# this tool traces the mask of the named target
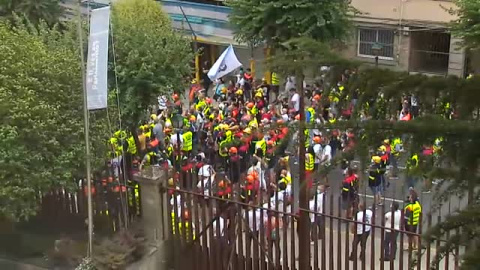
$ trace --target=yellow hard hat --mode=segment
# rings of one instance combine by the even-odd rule
[[[373,162],[377,163],[377,164],[381,162],[381,157],[379,156],[373,156],[372,159]]]
[[[389,139],[385,139],[383,142],[385,143],[383,144],[389,144],[390,142],[390,140]]]
[[[244,90],[240,89],[236,91],[235,94],[238,95],[243,95],[243,91]]]
[[[379,147],[378,150],[384,152],[386,151],[386,147],[383,145]]]
[[[249,134],[251,134],[251,128],[248,128],[248,127],[244,129],[244,133]]]
[[[157,115],[155,114],[151,114],[150,118],[152,118],[150,119],[154,121],[157,120]]]
[[[255,94],[255,98],[256,97],[262,98],[263,96],[264,95],[260,92],[258,92]]]

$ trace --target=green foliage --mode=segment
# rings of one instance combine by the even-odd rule
[[[25,16],[31,23],[37,24],[43,21],[47,22],[50,25],[57,23],[59,19],[63,12],[63,9],[60,5],[60,0],[0,0],[0,15],[5,17],[12,18],[13,13]]]
[[[353,10],[350,6],[348,1],[340,0],[327,1],[305,0],[294,1],[284,0],[230,0],[226,3],[233,8],[230,19],[235,30],[236,37],[239,41],[246,42],[253,40],[259,40],[267,42],[267,44],[274,46],[293,38],[304,37],[309,37],[322,42],[329,42],[333,40],[343,40],[348,36],[350,28],[350,18]]]
[[[111,238],[104,239],[94,248],[95,252],[93,261],[97,269],[101,270],[106,269],[124,269],[127,265],[140,259],[144,255],[146,246],[145,238],[141,232],[137,230],[132,231],[122,230],[117,233]]]
[[[152,0],[121,0],[114,3],[113,8],[113,17],[114,55],[116,65],[111,65],[111,70],[116,72],[118,83],[121,112],[124,123],[131,128],[135,128],[144,116],[146,111],[151,105],[156,104],[158,95],[170,94],[176,89],[185,89],[188,77],[191,73],[191,65],[193,58],[190,42],[179,34],[173,31],[169,17],[162,10],[160,5]],[[115,88],[115,75],[113,72],[111,78],[111,87]]]
[[[458,9],[451,10],[449,12],[459,17],[451,25],[453,34],[463,39],[466,46],[470,48],[476,49],[480,49],[480,2],[476,0],[457,0],[456,3]]]
[[[84,258],[81,263],[74,269],[77,270],[97,270],[97,269],[94,264],[93,260],[89,258]]]
[[[288,40],[279,45],[285,50],[278,51],[275,55],[270,57],[267,61],[267,65],[281,74],[285,76],[292,74],[296,74],[298,71],[307,72],[311,72],[311,74],[304,74],[313,77],[317,76],[321,66],[328,65],[340,65],[343,67],[345,63],[352,64],[354,62],[348,62],[333,51],[331,46],[308,37],[301,37]]]
[[[385,137],[408,135],[408,140],[404,142],[408,153],[419,153],[422,145],[432,145],[436,138],[443,137],[441,154],[429,158],[421,157],[421,164],[413,173],[421,177],[425,176],[429,179],[442,179],[434,191],[436,204],[439,207],[453,196],[464,196],[468,194],[469,206],[453,214],[433,228],[426,237],[426,240],[447,239],[446,244],[441,247],[433,261],[440,260],[459,245],[468,247],[466,254],[462,258],[464,262],[461,269],[472,269],[471,266],[478,266],[478,259],[480,236],[477,225],[480,218],[480,193],[478,189],[480,185],[480,124],[479,120],[480,100],[480,78],[463,79],[456,77],[432,77],[380,69],[364,69],[358,71],[346,84],[346,89],[342,98],[348,101],[339,104],[339,110],[345,109],[353,91],[358,89],[359,97],[357,108],[352,120],[319,127],[324,130],[333,127],[343,129],[352,128],[361,132],[356,137],[361,137],[356,154],[361,156],[361,148],[375,149]],[[421,116],[412,121],[390,121],[390,116],[396,119],[399,112],[398,107],[404,96],[412,94],[418,96]],[[359,111],[365,111],[365,102],[369,102],[372,112],[379,110],[384,114],[374,114],[373,120],[359,121]],[[457,114],[454,120],[445,118],[445,106],[448,102]],[[368,160],[368,152],[363,151],[363,160]],[[393,104],[393,106],[380,108],[386,104]],[[424,213],[426,218],[429,213]]]
[[[80,62],[78,50],[78,46],[71,37],[76,35],[68,28],[64,34],[41,23],[37,28],[18,23],[14,26],[6,22],[0,22],[0,116],[1,122],[0,135],[0,215],[14,220],[27,218],[35,214],[39,204],[38,195],[59,186],[70,188],[74,187],[74,178],[84,175],[84,142],[82,104],[83,100]],[[91,122],[92,152],[94,158],[104,158],[105,122],[104,113],[92,113]],[[99,165],[99,159],[94,159],[93,166]]]

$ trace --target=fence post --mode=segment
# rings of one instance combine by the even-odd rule
[[[147,254],[143,261],[142,269],[153,269],[164,270],[169,269],[169,259],[172,258],[169,237],[170,233],[168,230],[168,221],[172,219],[169,216],[167,196],[161,192],[165,192],[161,188],[167,186],[168,178],[167,172],[157,167],[150,167],[134,175],[133,179],[139,183],[140,189],[142,216],[141,220],[148,245],[148,249]],[[163,236],[166,236],[164,240]]]

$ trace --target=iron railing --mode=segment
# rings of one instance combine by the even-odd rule
[[[250,199],[242,200],[246,182],[232,183],[230,195],[220,192],[217,183],[226,179],[225,175],[217,174],[211,187],[205,186],[208,182],[199,181],[196,173],[192,170],[178,174],[177,186],[169,186],[162,189],[162,196],[167,196],[166,200],[161,200],[169,205],[160,207],[171,213],[171,219],[165,219],[164,214],[162,222],[166,229],[162,235],[172,243],[174,269],[298,269],[298,248],[300,241],[309,241],[311,245],[310,252],[310,269],[402,269],[459,269],[461,255],[465,249],[457,246],[454,251],[436,262],[435,259],[445,242],[440,239],[425,241],[421,234],[405,231],[403,226],[399,229],[385,227],[384,216],[388,210],[383,206],[371,208],[373,216],[371,222],[347,219],[342,212],[342,199],[327,189],[324,193],[314,192],[309,209],[297,209],[293,197],[287,198],[277,192],[272,198],[269,189],[253,190]],[[361,257],[357,254],[349,258],[355,235],[351,233],[350,226],[363,226],[363,233],[368,225],[372,228],[364,245],[365,257]],[[389,230],[398,235],[394,241],[398,247],[395,253],[395,259],[390,261],[380,261],[385,247],[385,234]],[[312,221],[309,228],[311,239],[298,239],[297,220],[301,212],[309,213]],[[441,217],[421,214],[417,232],[423,232],[431,228],[433,217],[440,223]],[[415,237],[419,238],[419,250],[414,250],[412,241]],[[323,200],[323,207],[318,211],[319,195]],[[403,210],[401,206],[401,218],[402,224],[404,219]],[[319,185],[315,184],[311,189],[316,191]],[[361,243],[357,250],[359,254],[362,248]],[[245,179],[243,174],[239,179]]]

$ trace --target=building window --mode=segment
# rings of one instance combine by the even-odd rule
[[[433,32],[421,30],[415,30],[410,33],[410,63],[409,65],[410,71],[434,74],[439,74],[443,75],[448,73],[449,61],[449,57],[451,38],[449,33],[443,32]]]
[[[394,30],[374,29],[366,29],[363,28],[358,30],[358,50],[357,52],[358,56],[367,57],[372,57],[372,58],[377,56],[381,59],[388,60],[393,60],[394,56]]]

